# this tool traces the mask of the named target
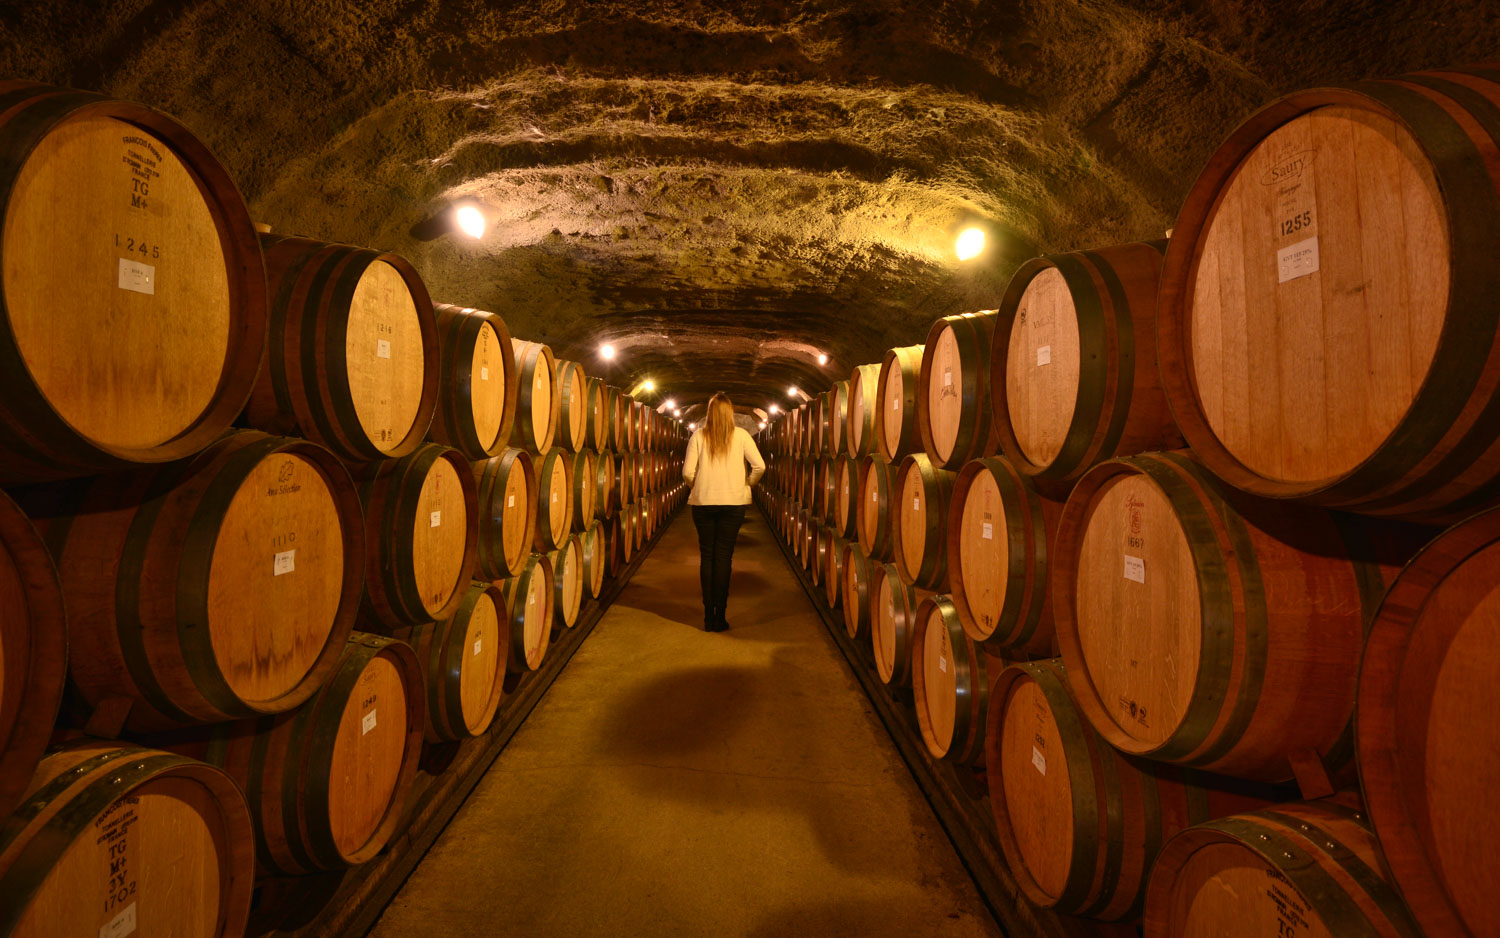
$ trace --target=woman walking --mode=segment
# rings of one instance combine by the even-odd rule
[[[765,464],[750,434],[735,425],[733,407],[727,396],[720,391],[710,399],[703,427],[695,432],[688,443],[684,466],[684,479],[693,487],[689,499],[700,545],[700,577],[705,614],[705,631],[720,632],[728,629],[725,613],[730,582],[731,560],[738,532],[751,498],[750,488],[764,475]]]

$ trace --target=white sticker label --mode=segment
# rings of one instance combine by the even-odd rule
[[[278,576],[295,571],[295,549],[275,553],[273,561],[273,576]]]
[[[100,938],[122,938],[136,931],[137,926],[136,915],[136,904],[133,902],[109,922],[100,928],[98,934]]]
[[[377,711],[373,709],[363,716],[362,721],[362,735],[368,734],[371,731],[376,728],[377,722]]]
[[[479,656],[482,649],[482,639],[476,638],[473,645],[473,656]]]
[[[1144,559],[1128,555],[1124,555],[1124,578],[1144,585],[1145,581],[1145,566]]]
[[[912,501],[912,509],[915,511],[920,510],[920,501],[918,497],[914,497]]]
[[[872,503],[878,503],[878,490],[872,492],[871,499]]]
[[[952,378],[951,369],[946,369],[944,374],[943,383],[944,387],[948,387],[952,385]]]
[[[486,367],[481,367],[481,371],[480,375],[481,379],[485,381],[489,380],[489,369]]]
[[[982,538],[988,540],[993,540],[993,524],[985,521],[982,525]]]
[[[507,498],[507,507],[514,507],[515,496],[510,494]]]
[[[1309,275],[1319,270],[1319,252],[1317,235],[1278,250],[1277,256],[1278,282],[1283,283]]]
[[[558,497],[557,493],[553,492],[551,496],[551,502],[555,504],[557,501]]]
[[[1036,362],[1037,366],[1044,366],[1050,364],[1051,358],[1051,352],[1050,345],[1038,347],[1036,353]]]
[[[531,593],[528,597],[528,605],[534,605],[535,601],[535,595]]]
[[[118,288],[148,295],[154,295],[155,285],[154,266],[127,259],[121,258],[118,262]]]
[[[1039,773],[1045,776],[1046,772],[1046,763],[1045,756],[1034,745],[1032,748],[1032,763]]]
[[[899,410],[900,403],[899,399],[895,399],[892,403],[892,407],[893,411],[895,410]]]
[[[389,341],[384,339],[379,339],[377,342],[377,357],[384,359],[391,359],[391,345]]]
[[[430,517],[430,527],[438,527],[441,523],[441,510],[431,512]]]
[[[946,673],[947,669],[946,659],[940,655],[938,661],[939,667],[941,672]]]

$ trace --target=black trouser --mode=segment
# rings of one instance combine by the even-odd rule
[[[692,506],[692,516],[697,529],[700,549],[700,579],[706,615],[713,620],[724,619],[730,583],[732,556],[739,530],[745,518],[746,509],[745,505],[712,505],[708,506]]]

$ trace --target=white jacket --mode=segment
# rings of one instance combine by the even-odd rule
[[[765,464],[752,437],[743,428],[735,427],[727,453],[711,456],[702,430],[695,431],[689,441],[685,458],[683,474],[685,481],[693,485],[688,504],[701,506],[722,505],[745,505],[751,502],[751,488],[764,474]],[[751,468],[747,478],[746,469],[747,462]]]

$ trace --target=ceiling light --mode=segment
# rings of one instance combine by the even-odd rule
[[[772,404],[768,405],[768,411],[772,414],[776,414],[780,412],[779,406],[773,402]]]
[[[454,221],[459,230],[475,240],[482,238],[485,233],[487,226],[486,220],[483,214],[476,206],[469,204],[456,207],[454,214]]]
[[[649,393],[655,391],[656,386],[653,380],[649,378],[642,382],[641,389],[645,392]]]
[[[819,366],[828,364],[828,358],[827,354],[820,353],[817,358]]]
[[[761,421],[759,425],[760,429],[764,430],[767,426],[767,421]]]
[[[963,230],[957,238],[955,248],[958,259],[962,261],[968,260],[978,256],[985,249],[986,236],[984,231],[977,227],[971,227]]]
[[[615,358],[616,352],[615,347],[609,344],[605,344],[600,347],[599,352],[602,357],[607,360],[611,360]]]
[[[799,394],[799,389],[795,386],[790,386],[787,391],[787,397],[795,397]]]
[[[675,410],[675,403],[672,399],[668,399],[664,404],[665,409],[671,410]]]

